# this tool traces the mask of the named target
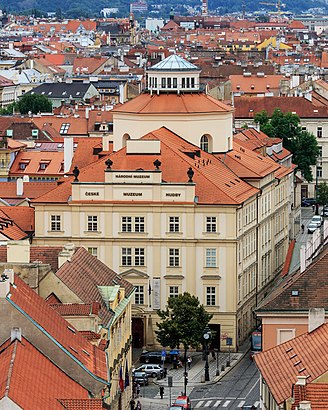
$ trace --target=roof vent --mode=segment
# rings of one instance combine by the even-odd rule
[[[265,73],[263,72],[258,72],[257,75],[257,77],[264,77],[265,75]]]
[[[15,327],[14,326],[11,330],[11,342],[17,339],[17,340],[21,341],[22,336],[21,332],[21,328]]]
[[[243,75],[245,77],[250,77],[253,75],[249,72],[244,72]]]

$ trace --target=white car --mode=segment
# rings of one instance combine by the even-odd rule
[[[314,223],[311,221],[308,226],[307,229],[308,229],[308,233],[311,234],[319,227],[317,224],[318,223]]]
[[[316,216],[313,216],[311,221],[310,224],[314,223],[317,224],[318,227],[322,225],[323,221],[323,220],[322,216],[318,215],[314,215]]]

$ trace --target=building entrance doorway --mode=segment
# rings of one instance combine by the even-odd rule
[[[132,327],[133,343],[132,341],[133,348],[142,348],[144,345],[144,319],[142,318],[132,318]]]

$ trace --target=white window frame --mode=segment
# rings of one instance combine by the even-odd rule
[[[97,232],[98,230],[98,216],[96,215],[88,215],[87,218],[87,231],[90,232]]]
[[[180,249],[178,248],[169,248],[169,267],[173,267],[172,268],[176,267],[180,267]]]
[[[171,285],[169,287],[168,293],[169,297],[178,297],[180,292],[179,291],[179,286]]]
[[[134,266],[145,266],[145,248],[134,248]]]
[[[294,338],[295,338],[296,332],[295,328],[278,328],[277,331],[277,345],[279,345],[287,341],[287,340],[282,341],[282,339],[281,337],[283,332],[291,332],[292,336],[291,339],[287,339],[290,340]]]
[[[130,216],[122,216],[121,219],[121,231],[124,232],[132,232],[132,217]]]
[[[98,248],[96,247],[88,247],[87,249],[90,254],[97,258],[98,256]]]
[[[206,290],[205,288],[206,294],[206,306],[216,306],[216,287],[214,286],[206,286]]]
[[[121,248],[121,266],[145,266],[145,248],[140,248],[125,247]]]
[[[206,216],[206,233],[216,233],[217,231],[217,217],[215,216]]]
[[[51,215],[51,231],[61,231],[61,215],[57,215]]]
[[[146,232],[145,231],[145,217],[143,216],[136,216],[134,219],[134,231],[140,233]]]
[[[133,303],[140,305],[144,305],[145,303],[145,292],[144,285],[135,285],[135,302]]]
[[[175,233],[180,232],[180,217],[178,216],[169,216],[169,232],[171,233]]]
[[[205,267],[208,268],[216,268],[217,266],[217,249],[215,248],[206,248],[205,251]]]
[[[124,247],[121,250],[121,265],[124,266],[132,266],[132,248],[128,248]]]

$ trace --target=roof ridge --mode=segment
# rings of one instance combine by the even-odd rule
[[[8,398],[9,392],[11,379],[13,371],[13,368],[15,360],[17,348],[18,340],[16,339],[15,338],[14,343],[13,351],[12,353],[9,367],[8,372],[7,383],[6,381],[5,396],[7,396]]]

